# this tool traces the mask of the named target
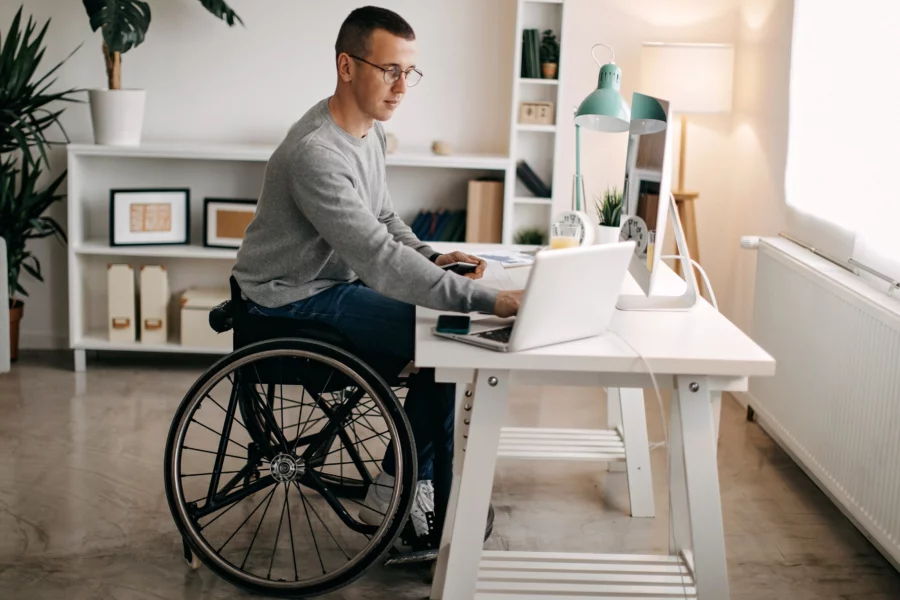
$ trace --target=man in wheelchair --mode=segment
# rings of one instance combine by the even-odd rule
[[[381,123],[391,118],[409,89],[423,77],[416,65],[415,33],[403,18],[388,10],[368,6],[351,12],[340,29],[336,43],[337,86],[334,94],[311,107],[290,129],[269,160],[254,219],[247,228],[233,272],[250,314],[313,320],[340,331],[364,358],[377,358],[384,378],[391,381],[414,357],[415,306],[458,312],[480,312],[506,317],[516,314],[522,293],[495,290],[478,283],[486,263],[461,251],[442,255],[418,239],[394,211],[385,180],[386,137]],[[404,408],[412,429],[418,457],[418,485],[410,519],[418,536],[427,537],[440,530],[450,490],[453,449],[454,385],[435,382],[433,369],[421,369],[410,377]],[[391,488],[394,476],[393,453],[387,451],[376,481],[386,486],[371,485],[359,518],[374,525],[389,500],[378,493]],[[476,271],[464,276],[439,268],[454,262],[476,263]],[[436,514],[429,531],[428,512]]]

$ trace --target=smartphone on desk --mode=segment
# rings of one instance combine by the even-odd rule
[[[470,332],[471,320],[469,316],[461,315],[439,315],[435,329],[438,333],[468,334]]]
[[[445,265],[442,265],[441,268],[445,270],[449,270],[457,274],[463,275],[474,272],[478,266],[477,264],[461,262],[456,262]]]

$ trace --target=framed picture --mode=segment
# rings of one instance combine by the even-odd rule
[[[203,214],[204,246],[211,247],[236,249],[240,247],[245,231],[255,214],[257,201],[252,199],[204,198]]]
[[[185,244],[189,243],[190,220],[189,201],[191,196],[187,188],[172,188],[138,189],[110,189],[110,246]]]

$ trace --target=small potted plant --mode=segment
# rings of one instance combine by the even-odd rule
[[[538,228],[523,228],[517,232],[514,238],[514,243],[520,245],[527,245],[540,246],[544,244],[545,236],[544,232]]]
[[[618,192],[615,186],[611,191],[608,187],[604,194],[602,201],[595,196],[595,202],[599,219],[598,243],[603,244],[614,243],[618,241],[619,237],[621,222],[621,214],[623,203],[623,197],[622,193]]]
[[[142,134],[146,89],[122,88],[122,55],[143,43],[151,21],[151,12],[149,4],[142,0],[82,0],[93,32],[102,30],[103,43],[102,50],[106,66],[108,89],[98,89],[88,90],[95,143],[105,145],[139,145]],[[233,10],[222,0],[200,0],[201,4],[213,15],[225,21],[231,26],[236,22],[243,23]]]
[[[558,67],[560,50],[559,44],[556,36],[551,29],[546,29],[543,34],[540,50],[540,58],[543,78],[548,79],[556,79],[558,71]]]

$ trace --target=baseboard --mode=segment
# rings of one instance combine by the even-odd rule
[[[726,392],[729,394],[745,409],[750,406],[757,404],[755,397],[748,391],[744,392]]]
[[[20,349],[54,350],[69,349],[68,336],[50,332],[32,332],[20,331],[19,345]]]

